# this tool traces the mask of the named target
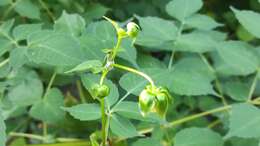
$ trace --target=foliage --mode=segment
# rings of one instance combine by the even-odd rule
[[[88,0],[56,0],[0,0],[0,146],[81,146],[86,145],[99,146],[148,146],[152,145],[161,146],[259,146],[260,131],[259,127],[260,119],[260,82],[260,4],[260,0],[238,1],[213,0],[209,1],[195,0],[140,0],[124,1],[102,0],[98,1]]]

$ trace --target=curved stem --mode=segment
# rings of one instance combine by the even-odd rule
[[[0,68],[7,64],[10,60],[8,57],[7,59],[6,59],[0,63]]]
[[[154,87],[155,87],[154,81],[146,74],[137,70],[136,70],[132,68],[117,64],[113,64],[113,68],[114,67],[124,70],[137,74],[143,77],[147,80],[149,81],[153,88]]]

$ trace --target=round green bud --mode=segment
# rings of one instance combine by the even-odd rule
[[[154,109],[157,114],[163,118],[165,118],[165,116],[167,112],[168,108],[168,106],[169,102],[168,104],[168,98],[166,94],[164,93],[158,93],[156,96],[156,102],[155,107]]]
[[[108,96],[110,92],[110,88],[106,85],[95,84],[94,86],[93,84],[92,91],[94,98],[97,98],[102,99],[107,96]]]
[[[136,38],[138,34],[139,30],[139,26],[135,23],[133,22],[129,22],[127,25],[127,32],[128,36],[130,36],[132,38]]]
[[[139,98],[139,107],[141,111],[141,114],[144,116],[148,113],[153,111],[153,109],[155,105],[155,96],[145,89],[140,93]]]

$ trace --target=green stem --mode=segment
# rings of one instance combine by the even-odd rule
[[[43,122],[43,135],[45,138],[48,134],[48,127],[47,123]]]
[[[50,89],[52,85],[57,74],[56,70],[52,75],[47,87],[45,93],[43,97],[44,98],[47,96]]]
[[[168,69],[171,69],[173,62],[175,53],[174,49],[171,54],[169,64],[168,65]]]
[[[109,139],[108,138],[109,130],[110,123],[110,119],[111,115],[110,114],[108,115],[107,116],[105,127],[105,140]]]
[[[77,80],[76,83],[77,88],[81,102],[84,103],[86,103],[86,101],[82,87],[80,80]]]
[[[113,58],[115,58],[117,53],[119,49],[123,38],[118,36],[117,43],[115,47],[112,51],[111,58],[108,59],[113,60],[115,59]]]
[[[178,30],[176,38],[173,45],[174,47],[176,43],[180,36],[181,36],[182,32],[185,22],[183,22],[185,21],[181,22],[181,24]],[[174,58],[175,51],[173,49],[171,55],[168,65],[168,69],[170,69],[172,66]]]
[[[6,59],[0,63],[0,68],[7,64],[10,60],[8,57],[7,59]]]
[[[39,0],[39,2],[41,5],[46,11],[53,23],[55,21],[55,17],[49,9],[45,3],[46,2],[44,2],[41,0]]]
[[[27,138],[34,139],[42,141],[46,140],[45,139],[45,137],[39,135],[35,135],[31,134],[21,133],[12,132],[8,134],[10,135],[8,136],[19,137],[23,137]]]
[[[186,117],[175,121],[171,122],[167,125],[165,126],[168,127],[172,127],[186,122],[189,121],[205,116],[215,113],[225,111],[230,109],[232,107],[230,106],[225,106],[211,110],[207,111],[197,114]]]
[[[114,67],[124,70],[137,74],[143,77],[147,80],[149,81],[153,88],[154,87],[155,87],[154,81],[146,74],[137,70],[136,70],[132,68],[117,64],[113,64],[113,68]]]
[[[105,99],[104,98],[100,100],[101,105],[101,109],[102,121],[102,146],[106,146],[107,139],[106,138],[107,133],[106,132],[106,120],[105,105]]]
[[[106,68],[104,71],[103,69],[102,75],[100,79],[100,85],[102,85],[108,72],[109,72]]]
[[[251,100],[256,87],[258,79],[259,71],[258,69],[254,78],[251,86],[250,89],[248,96],[248,101],[250,101]]]
[[[45,93],[43,97],[43,99],[47,97],[49,90],[50,90],[55,78],[57,74],[56,70],[52,75],[47,87]],[[48,135],[48,127],[47,123],[43,122],[43,135],[44,137]]]
[[[228,104],[223,94],[222,88],[219,80],[216,74],[216,70],[212,67],[206,58],[203,54],[199,54],[199,55],[202,60],[207,66],[210,71],[214,74],[216,78],[215,81],[216,87],[218,91],[220,94],[219,98],[220,97],[221,98],[223,105],[227,106]]]

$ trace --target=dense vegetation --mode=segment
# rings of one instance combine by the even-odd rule
[[[0,0],[0,146],[136,146],[259,146],[260,132],[260,72],[260,0],[239,1],[228,0],[128,0]]]

